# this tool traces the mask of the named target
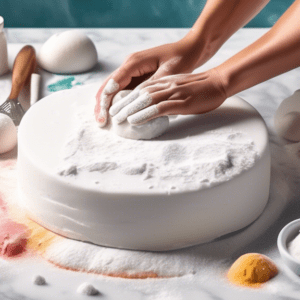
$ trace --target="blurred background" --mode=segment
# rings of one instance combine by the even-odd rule
[[[187,28],[191,27],[204,7],[206,0],[0,0],[0,14],[5,18],[5,27],[15,28],[32,27],[51,27],[55,28],[60,27],[68,28],[73,27],[90,27],[113,28],[117,27],[124,28],[153,28],[157,27],[174,28]],[[252,20],[244,27],[271,27],[291,4],[295,1],[293,0],[271,0],[265,8]],[[222,1],[230,1],[228,0],[219,0]]]

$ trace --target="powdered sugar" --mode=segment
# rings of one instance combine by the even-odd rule
[[[152,98],[148,92],[146,92],[138,97],[136,100],[129,104],[125,107],[116,115],[113,117],[117,119],[117,123],[120,123],[126,120],[128,116],[133,114],[137,112],[146,107],[152,103]]]
[[[201,134],[201,138],[193,136],[181,139],[164,139],[159,138],[148,141],[130,140],[119,137],[108,130],[99,128],[89,108],[80,107],[77,114],[78,119],[77,126],[65,145],[62,154],[62,158],[58,173],[72,180],[87,178],[90,184],[96,185],[105,191],[113,187],[128,190],[128,184],[131,183],[132,188],[136,190],[146,189],[170,193],[207,188],[229,180],[253,166],[258,157],[256,148],[252,140],[244,133],[221,129],[208,131]],[[114,185],[109,185],[111,175],[114,179]]]
[[[153,105],[146,108],[141,111],[139,111],[136,113],[128,117],[128,122],[133,125],[141,123],[157,115],[158,114],[158,110],[157,105]]]
[[[107,83],[104,89],[104,94],[111,94],[117,91],[118,91],[119,87],[119,85],[114,79],[110,79]]]

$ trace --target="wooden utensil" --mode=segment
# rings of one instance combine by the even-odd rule
[[[26,45],[21,49],[16,58],[14,62],[12,73],[12,85],[11,92],[8,98],[0,107],[0,113],[3,113],[11,117],[15,124],[15,125],[19,125],[20,122],[25,112],[18,100],[18,97],[26,81],[31,75],[34,71],[36,67],[36,57],[35,50],[31,45]]]

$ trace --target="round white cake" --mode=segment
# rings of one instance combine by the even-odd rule
[[[229,98],[217,109],[206,114],[184,116],[180,115],[176,118],[170,118],[170,127],[164,135],[152,140],[133,140],[122,138],[109,130],[110,126],[101,129],[95,120],[93,113],[95,96],[100,84],[94,84],[58,92],[43,99],[30,108],[23,118],[18,131],[18,186],[21,205],[27,210],[30,217],[44,227],[64,236],[105,246],[138,250],[161,251],[181,248],[209,241],[247,226],[261,214],[268,200],[270,179],[270,158],[267,128],[262,118],[256,110],[244,100],[236,96]]]

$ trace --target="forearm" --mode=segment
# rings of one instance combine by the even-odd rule
[[[249,22],[270,0],[208,0],[202,12],[190,31],[184,39],[194,44],[195,51],[198,52],[199,59],[198,59],[196,68],[204,63],[212,57],[229,37],[239,29]]]
[[[231,96],[237,93],[276,76],[283,73],[300,66],[300,28],[299,24],[300,8],[300,0],[296,0],[271,29],[263,36],[255,42],[216,68],[221,77],[227,97]]]

